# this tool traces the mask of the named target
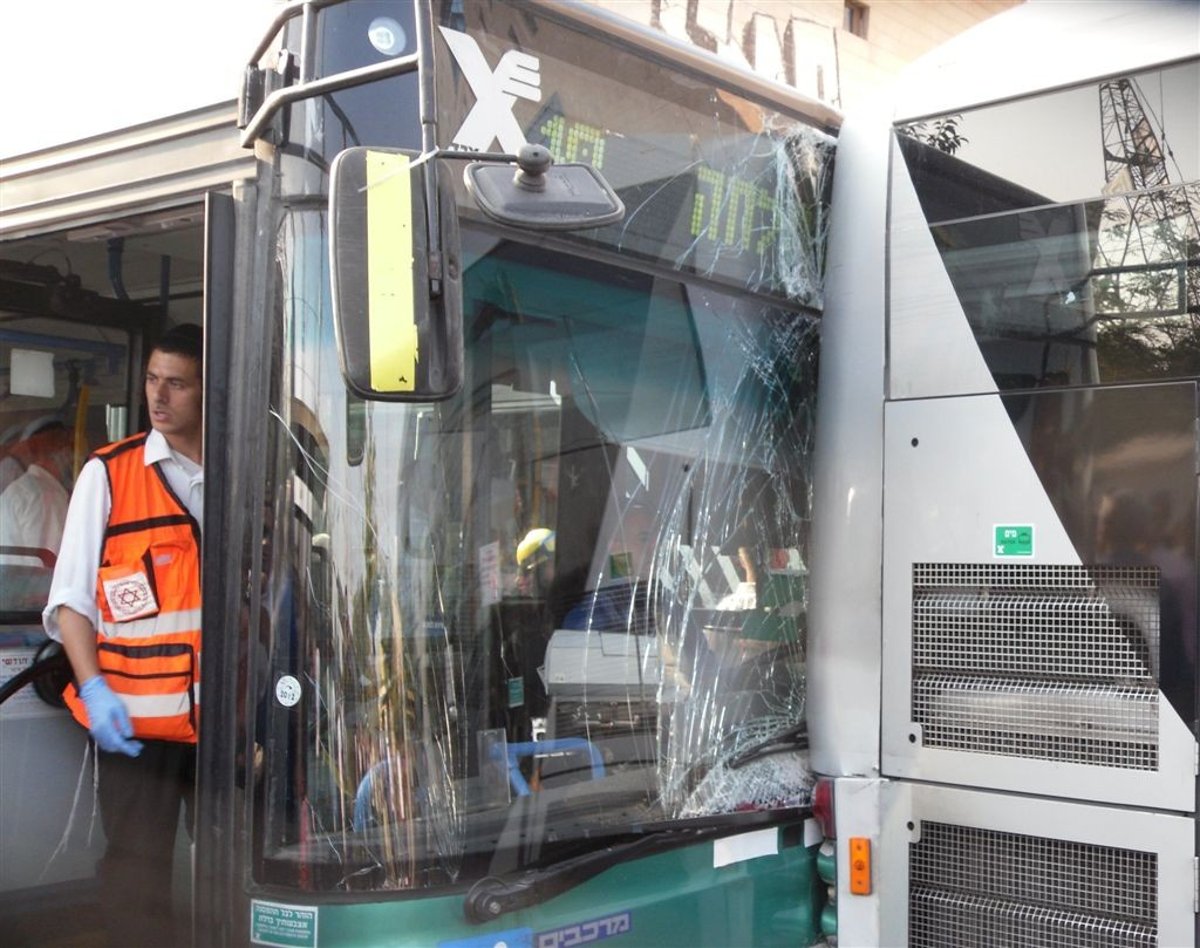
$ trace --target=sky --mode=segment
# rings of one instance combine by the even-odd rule
[[[280,5],[278,0],[201,0],[192,4],[173,0],[3,0],[0,4],[0,150],[0,155],[14,155],[237,97],[244,64]]]

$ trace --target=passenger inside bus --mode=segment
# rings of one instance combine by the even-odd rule
[[[12,424],[0,434],[0,494],[18,477],[23,473],[24,468],[21,462],[12,453],[20,436],[23,424]]]
[[[22,470],[0,493],[0,559],[9,564],[52,565],[60,547],[71,483],[72,441],[70,432],[56,416],[44,416],[27,425],[9,451],[6,460],[21,466]]]

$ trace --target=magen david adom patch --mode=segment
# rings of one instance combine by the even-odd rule
[[[145,573],[141,572],[132,572],[118,578],[103,580],[103,589],[111,612],[115,621],[127,621],[156,614],[159,610],[154,591]]]

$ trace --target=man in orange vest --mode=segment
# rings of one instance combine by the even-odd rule
[[[183,324],[168,331],[152,348],[145,373],[145,391],[151,429],[97,450],[81,470],[67,512],[62,546],[43,619],[47,634],[61,641],[75,676],[63,695],[75,719],[88,729],[97,749],[97,797],[108,846],[96,869],[112,946],[164,945],[176,942],[171,906],[172,865],[181,803],[191,819],[199,706],[200,625],[200,527],[203,511],[202,429],[202,339],[199,327]]]

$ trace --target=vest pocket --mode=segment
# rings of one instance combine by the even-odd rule
[[[152,550],[148,548],[136,562],[105,565],[99,567],[97,581],[100,604],[106,607],[107,617],[116,623],[151,617],[159,613],[159,602]]]
[[[173,539],[153,541],[142,559],[150,565],[160,603],[166,608],[190,608],[199,604],[193,602],[199,590],[199,571],[198,550],[194,544]]]

